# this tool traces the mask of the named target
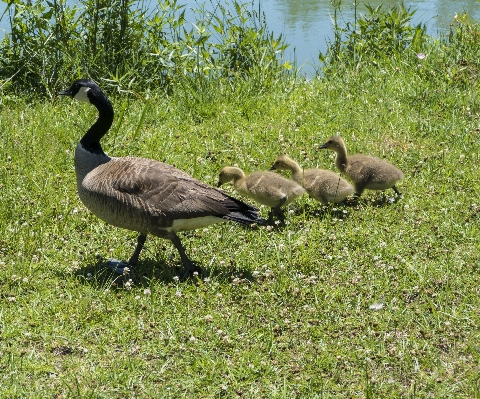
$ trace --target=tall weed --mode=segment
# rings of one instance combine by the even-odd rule
[[[413,59],[426,43],[427,38],[425,25],[412,26],[411,21],[416,11],[408,9],[402,4],[385,11],[382,5],[375,7],[366,4],[367,13],[357,16],[357,8],[355,8],[355,16],[354,23],[348,22],[343,27],[338,23],[341,13],[341,1],[334,1],[334,42],[328,44],[326,54],[320,53],[319,60],[325,64],[322,72],[326,75],[333,73],[338,69],[356,69],[371,65],[378,66],[402,59],[402,62]]]
[[[235,0],[229,4],[207,7],[203,5],[193,11],[192,21],[187,21],[185,6],[174,0],[159,1],[153,9],[150,3],[134,0],[82,0],[71,7],[65,0],[44,1],[39,0],[30,2],[10,2],[7,14],[12,30],[0,44],[3,56],[0,62],[0,87],[27,94],[33,92],[50,95],[75,77],[90,77],[97,80],[108,79],[117,83],[119,87],[142,91],[147,89],[164,90],[171,93],[173,87],[181,86],[187,81],[186,87],[196,86],[205,77],[212,79],[247,79],[255,81],[259,89],[267,87],[275,82],[286,70],[280,63],[282,52],[287,46],[282,36],[275,37],[268,29],[261,9],[249,10],[250,3],[241,4]]]

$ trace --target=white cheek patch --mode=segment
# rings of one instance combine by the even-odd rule
[[[80,87],[79,91],[78,92],[73,98],[81,102],[90,102],[90,100],[87,93],[91,90],[89,87]]]

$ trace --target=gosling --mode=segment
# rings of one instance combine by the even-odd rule
[[[319,148],[332,150],[336,152],[335,166],[343,173],[352,180],[355,188],[355,195],[360,196],[365,189],[374,190],[384,190],[392,188],[398,197],[402,199],[402,195],[397,188],[395,184],[403,178],[403,172],[390,163],[382,159],[376,157],[358,154],[347,156],[347,149],[343,139],[339,136],[332,136]]]
[[[281,207],[287,205],[305,193],[305,189],[300,185],[294,181],[287,179],[276,173],[267,171],[254,172],[246,176],[244,172],[238,167],[226,166],[220,170],[219,175],[218,187],[228,182],[232,181],[237,192],[250,198],[259,203],[267,206],[271,208],[269,215],[269,222],[272,223],[275,216],[281,224],[285,224],[285,216]]]
[[[337,203],[341,202],[354,193],[354,187],[347,181],[334,172],[322,169],[303,169],[292,159],[288,155],[284,154],[276,158],[270,170],[287,170],[291,171],[293,180],[304,187],[309,196],[325,205],[329,203]]]

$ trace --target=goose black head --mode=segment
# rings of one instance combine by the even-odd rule
[[[87,79],[81,79],[75,81],[71,86],[71,87],[65,90],[58,93],[59,95],[63,95],[71,97],[79,101],[91,103],[93,97],[97,96],[102,93],[100,89],[96,83],[91,80]]]

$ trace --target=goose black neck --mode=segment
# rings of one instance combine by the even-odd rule
[[[98,119],[89,129],[80,141],[81,145],[87,150],[93,153],[100,154],[105,154],[100,144],[100,140],[109,130],[113,122],[114,113],[112,105],[106,96],[100,90],[92,95],[89,95],[90,103],[96,107],[99,113]]]

